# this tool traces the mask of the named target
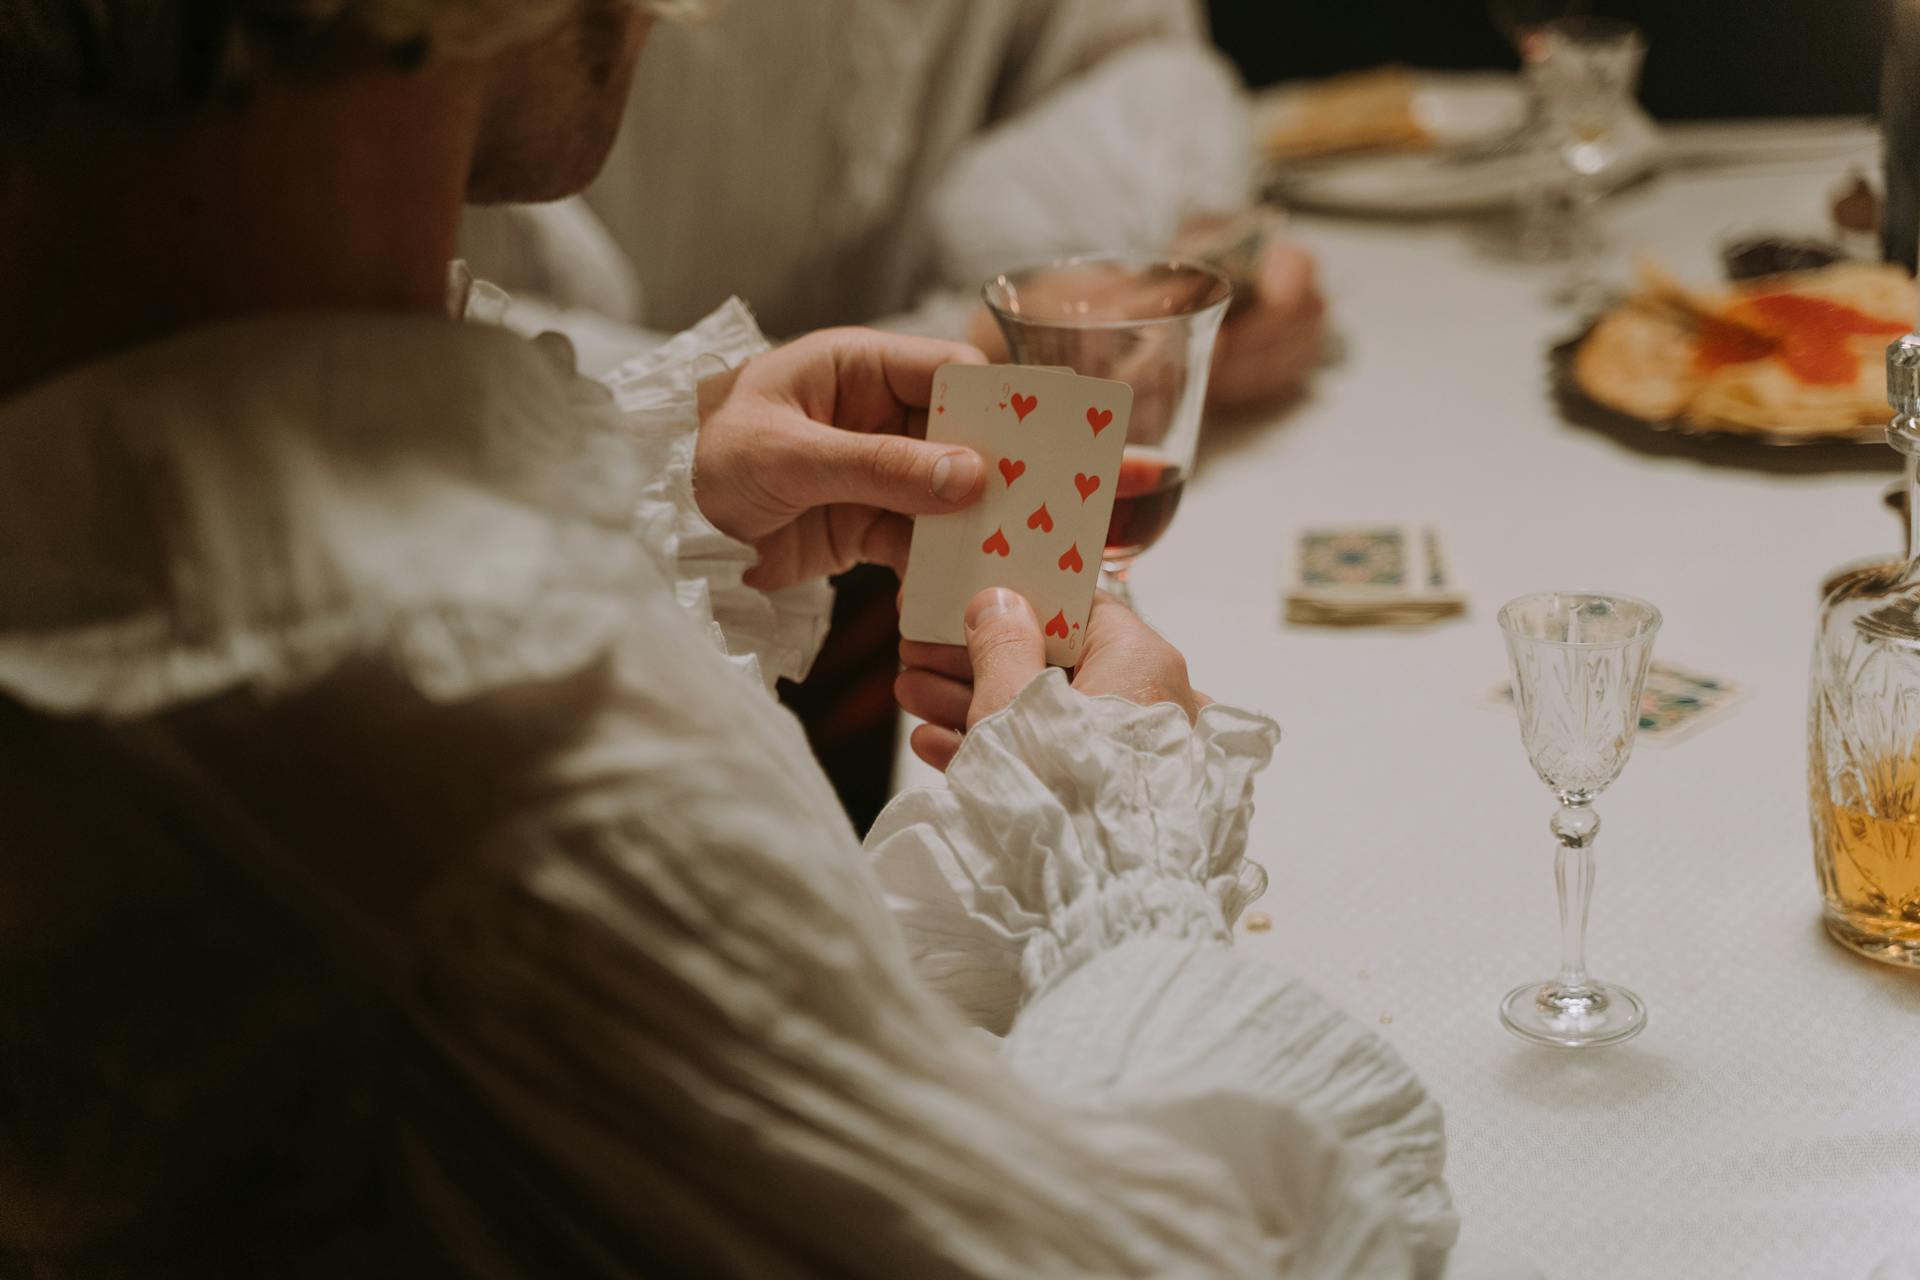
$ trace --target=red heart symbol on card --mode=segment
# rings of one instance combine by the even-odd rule
[[[1018,419],[1023,421],[1037,406],[1037,396],[1023,396],[1016,393],[1011,396],[1011,405]]]
[[[1069,628],[1063,611],[1059,611],[1046,625],[1045,630],[1047,635],[1065,639],[1069,637]]]
[[[1084,562],[1075,542],[1059,559],[1058,564],[1061,569],[1079,573],[1084,569]]]
[[[1076,473],[1074,482],[1083,502],[1100,487],[1100,478],[1096,475],[1090,476],[1084,473]]]
[[[1044,503],[1031,514],[1027,521],[1027,527],[1031,529],[1038,528],[1045,532],[1051,532],[1054,527],[1054,522]]]
[[[1001,529],[996,528],[995,532],[981,545],[984,553],[1007,557],[1010,553],[1010,545]]]
[[[1090,407],[1086,413],[1086,418],[1093,432],[1096,436],[1113,421],[1113,414],[1112,410],[1100,410]]]
[[[1022,461],[1003,458],[998,461],[998,467],[1005,480],[1006,485],[1010,487],[1012,483],[1024,473],[1027,465]]]

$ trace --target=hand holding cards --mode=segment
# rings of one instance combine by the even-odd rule
[[[987,463],[972,451],[912,438],[928,404],[937,370],[967,349],[953,343],[846,329],[809,335],[700,381],[693,485],[700,511],[722,533],[755,549],[759,560],[745,575],[746,584],[768,591],[813,581],[867,561],[905,570],[913,514],[959,510],[975,502],[989,481]],[[611,383],[617,394],[624,390],[617,372]]]
[[[928,441],[969,446],[989,462],[987,493],[967,511],[917,518],[903,590],[901,633],[907,640],[962,645],[965,609],[975,593],[999,585],[1021,592],[1044,624],[1048,664],[1072,667],[1081,653],[1105,544],[1131,411],[1132,391],[1125,383],[1079,376],[1066,370],[1025,366],[946,365],[937,372],[928,413]]]
[[[1046,640],[1040,621],[1021,595],[1004,588],[989,588],[974,598],[967,613],[967,647],[909,642],[901,644],[902,671],[894,686],[902,709],[926,722],[915,727],[909,741],[917,757],[944,772],[962,745],[963,735],[984,719],[999,712],[1036,683],[1034,677],[1044,669]],[[1066,691],[1090,697],[1114,696],[1141,706],[1174,705],[1192,722],[1212,700],[1192,686],[1184,656],[1114,596],[1096,591],[1081,660],[1068,682],[1037,693],[1041,701],[1059,698]]]

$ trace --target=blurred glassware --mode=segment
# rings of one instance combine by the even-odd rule
[[[1112,255],[1074,258],[998,276],[983,288],[983,297],[1005,337],[1012,360],[1022,364],[1066,367],[1081,375],[1126,381],[1133,389],[1131,417],[1103,559],[1103,587],[1130,601],[1127,579],[1133,560],[1156,542],[1169,526],[1194,463],[1215,339],[1234,292],[1225,275],[1200,263],[1151,256]]]
[[[1889,346],[1887,356],[1888,399],[1896,411],[1887,430],[1888,441],[1904,456],[1908,547],[1904,562],[1835,575],[1821,609],[1810,679],[1809,742],[1810,811],[1815,865],[1824,900],[1824,925],[1831,936],[1854,951],[1896,965],[1920,968],[1920,500],[1920,334],[1910,334]]]
[[[1592,847],[1601,825],[1591,802],[1620,775],[1630,755],[1638,727],[1647,667],[1662,617],[1655,607],[1633,597],[1550,591],[1521,597],[1503,606],[1498,617],[1505,638],[1522,740],[1536,773],[1561,802],[1549,825],[1557,842],[1556,871],[1562,939],[1562,966],[1553,980],[1516,987],[1501,1004],[1502,1024],[1522,1039],[1568,1049],[1618,1043],[1636,1034],[1645,1026],[1645,1005],[1633,992],[1592,979],[1585,968],[1585,932],[1594,877]]]
[[[1488,10],[1493,24],[1513,47],[1525,72],[1542,47],[1537,35],[1548,23],[1585,12],[1585,0],[1490,0]],[[1554,243],[1555,231],[1561,228],[1553,207],[1557,193],[1550,183],[1530,183],[1517,197],[1514,208],[1518,231],[1512,249],[1522,261],[1542,262],[1554,259],[1564,249]],[[1522,77],[1529,94],[1529,121],[1520,144],[1530,152],[1543,144],[1544,107],[1535,78],[1529,72]]]
[[[1544,126],[1564,168],[1559,205],[1566,214],[1564,241],[1568,247],[1569,269],[1555,298],[1574,309],[1591,310],[1606,302],[1605,291],[1597,277],[1597,260],[1602,243],[1595,209],[1605,189],[1601,175],[1620,158],[1648,45],[1638,27],[1623,21],[1579,16],[1547,21],[1530,34],[1525,68],[1542,105]]]

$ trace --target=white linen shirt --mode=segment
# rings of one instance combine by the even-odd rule
[[[825,588],[761,595],[740,582],[753,554],[706,523],[692,495],[696,379],[765,345],[735,302],[599,386],[504,330],[389,314],[279,315],[215,326],[78,369],[0,403],[0,913],[0,1260],[33,1258],[34,1274],[994,1276],[1435,1276],[1453,1237],[1438,1108],[1385,1044],[1284,975],[1234,953],[1229,927],[1265,878],[1242,858],[1251,784],[1277,737],[1267,718],[1215,704],[1192,726],[1178,710],[1076,695],[1051,671],[970,734],[943,789],[906,794],[883,817],[864,855],[794,723],[756,677],[801,673],[822,636]]]
[[[1074,253],[1165,250],[1188,214],[1239,209],[1252,197],[1251,131],[1245,94],[1233,69],[1209,44],[1198,0],[734,0],[708,22],[656,27],[637,71],[623,127],[599,179],[580,200],[470,210],[461,249],[482,275],[514,291],[527,327],[550,323],[577,339],[587,368],[640,339],[626,324],[669,333],[692,324],[731,294],[750,298],[768,332],[787,337],[828,325],[860,323],[960,339],[992,274]]]

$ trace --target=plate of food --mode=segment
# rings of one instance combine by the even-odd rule
[[[1259,94],[1255,104],[1254,129],[1263,158],[1280,163],[1399,152],[1417,152],[1487,143],[1521,129],[1528,117],[1528,97],[1518,77],[1509,74],[1418,72],[1399,67],[1387,67],[1314,81],[1283,84]]]
[[[1883,353],[1889,341],[1912,328],[1917,305],[1914,281],[1898,266],[1850,261],[1747,280],[1708,291],[1690,289],[1649,259],[1641,259],[1637,289],[1599,317],[1579,338],[1555,350],[1564,391],[1654,429],[1735,437],[1776,445],[1883,440],[1887,408]]]
[[[1253,126],[1266,190],[1286,204],[1338,213],[1397,216],[1457,215],[1499,208],[1531,190],[1562,180],[1561,161],[1546,148],[1532,144],[1531,100],[1523,81],[1512,73],[1416,71],[1393,67],[1269,89],[1256,98]],[[1636,106],[1616,129],[1610,161],[1596,179],[1608,190],[1645,173],[1658,157],[1657,131]]]

